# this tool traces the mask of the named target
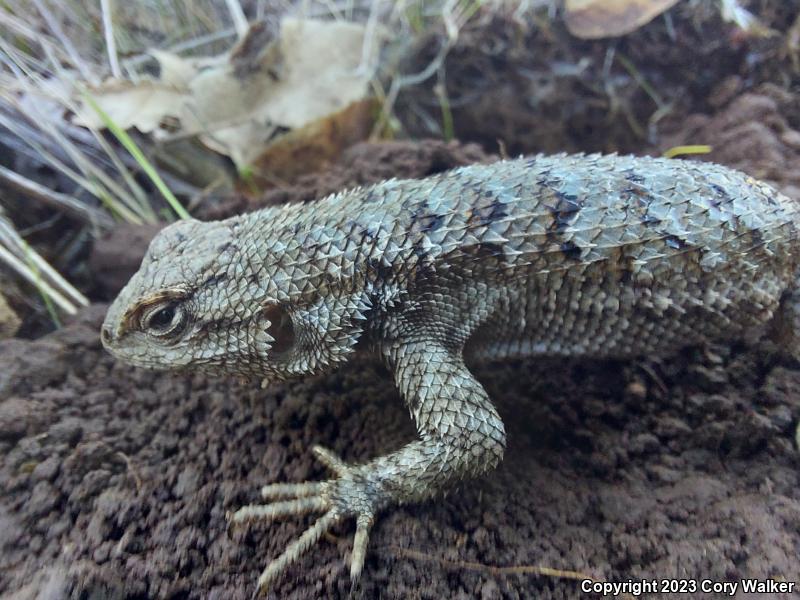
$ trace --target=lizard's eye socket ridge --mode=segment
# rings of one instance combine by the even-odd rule
[[[183,308],[176,302],[168,302],[170,303],[157,304],[146,311],[142,316],[140,321],[142,330],[157,336],[162,337],[175,336],[181,333],[186,323],[185,312]]]

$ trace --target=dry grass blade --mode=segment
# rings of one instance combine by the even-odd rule
[[[6,128],[31,147],[36,153],[37,157],[43,159],[61,173],[95,196],[114,214],[126,221],[135,224],[141,224],[145,221],[125,206],[117,202],[101,182],[91,176],[83,176],[70,167],[46,147],[34,136],[27,135],[29,131],[23,124],[0,113],[0,125]],[[58,148],[63,151],[70,160],[73,155],[82,156],[78,149],[63,145]]]
[[[55,18],[52,11],[45,6],[41,0],[31,0],[34,4],[50,30],[58,40],[69,56],[73,64],[80,72],[83,78],[94,85],[100,82],[91,68],[87,65],[78,52]]]
[[[76,314],[78,306],[88,306],[88,300],[77,290],[60,276],[44,259],[21,238],[12,225],[4,216],[0,215],[0,260],[38,290],[54,323],[59,326],[59,320],[54,305],[67,314]]]
[[[54,52],[56,52],[60,58],[68,62],[70,58],[61,47],[56,45],[52,46],[48,40],[44,38],[40,32],[36,31],[30,27],[21,19],[0,8],[0,25],[5,26],[16,35],[20,36],[29,42],[36,43],[53,47]]]
[[[226,5],[229,11],[237,33],[239,38],[243,38],[248,31],[249,25],[243,10],[238,0],[226,0]]]
[[[68,297],[76,304],[82,306],[88,306],[89,302],[87,298],[66,280],[22,238],[7,218],[0,216],[0,242],[9,251],[19,259],[24,260],[30,264],[33,269],[48,279],[51,285],[57,287],[61,293]],[[40,282],[45,285],[45,281]]]
[[[112,74],[116,78],[122,78],[122,73],[118,58],[114,34],[111,4],[111,0],[101,0],[101,9],[103,21],[103,27],[107,53]]]
[[[15,172],[0,165],[0,182],[22,194],[41,203],[61,211],[89,225],[105,228],[113,227],[113,221],[105,212],[98,210],[67,195],[53,191],[42,185],[24,177]]]
[[[34,104],[24,104],[6,85],[0,91],[19,114],[23,116],[41,131],[52,137],[73,163],[83,174],[83,180],[92,182],[84,188],[96,196],[107,205],[110,210],[131,223],[156,222],[157,218],[143,193],[136,193],[135,187],[127,192],[78,148],[61,130],[64,125],[58,117],[51,114],[45,114]],[[41,96],[46,88],[42,78],[25,67],[16,50],[0,38],[0,56],[14,75],[17,88],[28,94]],[[60,96],[52,99],[71,108]],[[4,124],[14,131],[14,125]]]
[[[131,155],[163,196],[179,218],[187,220],[190,216],[168,187],[150,162],[146,158],[130,136],[107,115],[87,91],[83,93],[85,99],[92,109],[96,111],[107,127]]]
[[[0,243],[0,260],[16,272],[24,279],[36,287],[46,304],[55,324],[59,324],[58,318],[54,311],[51,310],[51,304],[55,304],[63,311],[68,314],[75,314],[77,310],[76,306],[42,280],[38,273],[34,272],[30,267],[16,257]]]
[[[136,205],[142,208],[141,214],[147,217],[155,218],[155,215],[144,191],[138,184],[120,159],[116,152],[97,129],[91,128],[89,130],[94,140],[100,147],[111,161],[117,173],[121,175],[131,193],[136,200]],[[67,79],[64,74],[58,62],[50,51],[45,46],[45,51],[58,76],[62,81]],[[78,110],[70,96],[66,95],[57,98],[57,101],[74,113]]]
[[[235,28],[227,28],[220,31],[212,33],[170,46],[165,49],[168,53],[177,54],[202,47],[237,35]],[[149,52],[123,59],[122,63],[127,75],[135,82],[139,81],[137,69],[143,65],[153,60],[153,55]]]
[[[669,158],[674,158],[679,156],[690,155],[708,154],[712,152],[713,148],[709,145],[699,144],[693,145],[681,145],[672,147],[666,150],[663,154],[664,157]]]

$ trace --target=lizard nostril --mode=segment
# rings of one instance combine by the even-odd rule
[[[107,345],[112,342],[113,336],[111,330],[108,326],[103,326],[101,330],[101,339],[103,343]]]

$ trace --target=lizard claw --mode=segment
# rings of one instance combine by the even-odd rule
[[[258,589],[264,592],[287,568],[301,557],[326,533],[345,518],[356,516],[356,529],[350,567],[351,591],[356,588],[364,565],[370,530],[374,522],[374,503],[368,490],[367,478],[361,473],[357,473],[358,467],[346,464],[334,452],[316,445],[312,452],[336,477],[323,482],[279,483],[264,486],[261,490],[261,496],[269,503],[244,506],[229,517],[232,524],[257,519],[271,521],[288,516],[294,516],[322,511],[322,516],[298,538],[289,544],[282,553],[268,564],[258,580]]]

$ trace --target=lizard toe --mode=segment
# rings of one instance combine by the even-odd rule
[[[356,517],[356,530],[350,566],[351,589],[355,590],[363,569],[370,532],[381,495],[370,474],[363,466],[348,465],[330,450],[317,446],[312,450],[318,459],[335,474],[334,478],[323,482],[279,483],[263,486],[260,494],[268,503],[243,506],[228,518],[233,525],[256,519],[271,521],[284,517],[302,515],[315,512],[324,514],[298,538],[289,544],[282,553],[268,564],[259,578],[258,589],[263,593],[292,564],[300,558],[326,533],[335,525],[346,518]]]
[[[271,561],[263,571],[258,580],[258,589],[265,593],[271,584],[292,564],[300,558],[312,547],[318,542],[320,538],[332,528],[342,518],[333,511],[328,511],[321,517],[298,538],[286,546],[283,553]]]
[[[357,519],[357,527],[354,539],[353,549],[351,557],[350,573],[351,585],[351,593],[354,592],[358,584],[363,568],[370,531],[375,519],[369,514],[360,514]]]

